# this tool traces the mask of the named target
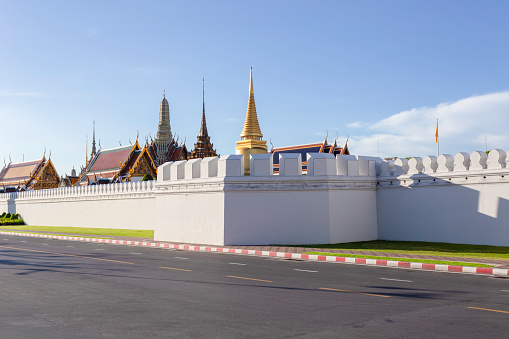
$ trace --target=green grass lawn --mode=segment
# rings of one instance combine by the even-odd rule
[[[378,252],[415,254],[424,255],[457,257],[470,258],[509,260],[509,247],[477,245],[452,244],[446,243],[395,241],[375,240],[377,241],[356,242],[337,244],[311,245],[301,245],[297,247],[306,247],[330,249],[347,250],[373,251]]]
[[[61,233],[71,233],[88,235],[88,234],[92,235],[121,236],[131,237],[150,238],[154,237],[154,230],[143,230],[121,229],[97,228],[68,227],[39,226],[29,226],[25,225],[21,226],[14,226],[10,225],[1,227],[0,226],[0,231],[3,228],[11,230],[22,231],[35,231],[52,232],[59,233],[59,235],[65,235]]]
[[[452,261],[434,260],[422,259],[416,259],[393,257],[369,256],[365,255],[347,254],[343,254],[323,252],[304,252],[304,254],[326,255],[329,256],[350,257],[370,259],[387,260],[395,261],[412,262],[426,263],[433,264],[452,265],[459,266],[482,267],[494,267],[494,265],[489,265],[477,263],[462,262]]]

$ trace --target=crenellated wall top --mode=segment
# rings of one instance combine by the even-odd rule
[[[174,162],[164,164],[158,168],[158,183],[181,181],[197,179],[236,177],[250,178],[254,180],[261,180],[265,178],[290,177],[326,177],[370,177],[374,179],[377,174],[377,162],[381,164],[382,158],[345,155],[338,155],[319,153],[307,153],[307,171],[303,171],[301,154],[279,154],[279,173],[274,173],[273,154],[250,154],[250,166],[251,170],[249,175],[244,175],[244,155],[229,155],[225,156]]]
[[[471,153],[460,152],[453,156],[448,154],[441,154],[438,156],[414,157],[409,159],[399,158],[395,160],[383,160],[379,165],[383,168],[378,178],[380,186],[402,185],[448,184],[453,183],[483,183],[504,181],[509,173],[509,153],[500,149],[492,149],[488,155],[482,151],[475,151]],[[475,178],[480,180],[471,180]]]

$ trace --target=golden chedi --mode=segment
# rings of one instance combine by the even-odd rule
[[[235,154],[240,155],[240,154],[244,155],[245,173],[247,176],[250,172],[250,154],[264,154],[268,153],[266,141],[262,140],[263,135],[262,135],[257,117],[253,88],[252,67],[251,68],[249,94],[249,98],[244,126],[244,127],[240,136],[241,140],[236,143]]]

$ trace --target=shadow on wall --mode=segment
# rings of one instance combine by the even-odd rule
[[[459,243],[502,246],[509,246],[509,169],[505,167],[505,155],[499,167],[489,164],[486,157],[474,152],[471,160],[468,154],[462,153],[453,158],[447,155],[441,155],[443,163],[449,162],[450,166],[447,171],[436,171],[438,167],[431,165],[438,165],[435,157],[426,157],[424,162],[419,158],[412,158],[407,164],[400,160],[399,165],[406,174],[396,176],[379,178],[377,194],[378,238],[382,240],[420,241]],[[498,150],[502,159],[503,151]]]

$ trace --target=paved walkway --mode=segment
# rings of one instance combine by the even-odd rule
[[[353,250],[345,250],[318,248],[270,245],[271,246],[214,246],[217,247],[225,247],[229,248],[262,251],[297,253],[318,252],[344,254],[374,256],[398,258],[420,259],[433,260],[454,261],[485,264],[494,265],[502,269],[509,269],[509,260],[472,258],[426,255],[399,253],[371,251]],[[83,237],[110,239],[136,241],[155,242],[153,238],[126,237],[120,236],[99,235],[53,232],[21,230],[11,229],[0,227],[0,231],[11,231],[31,233],[35,233]],[[210,246],[207,244],[184,244],[182,245],[205,246]],[[172,243],[174,242],[156,241],[159,243]]]

